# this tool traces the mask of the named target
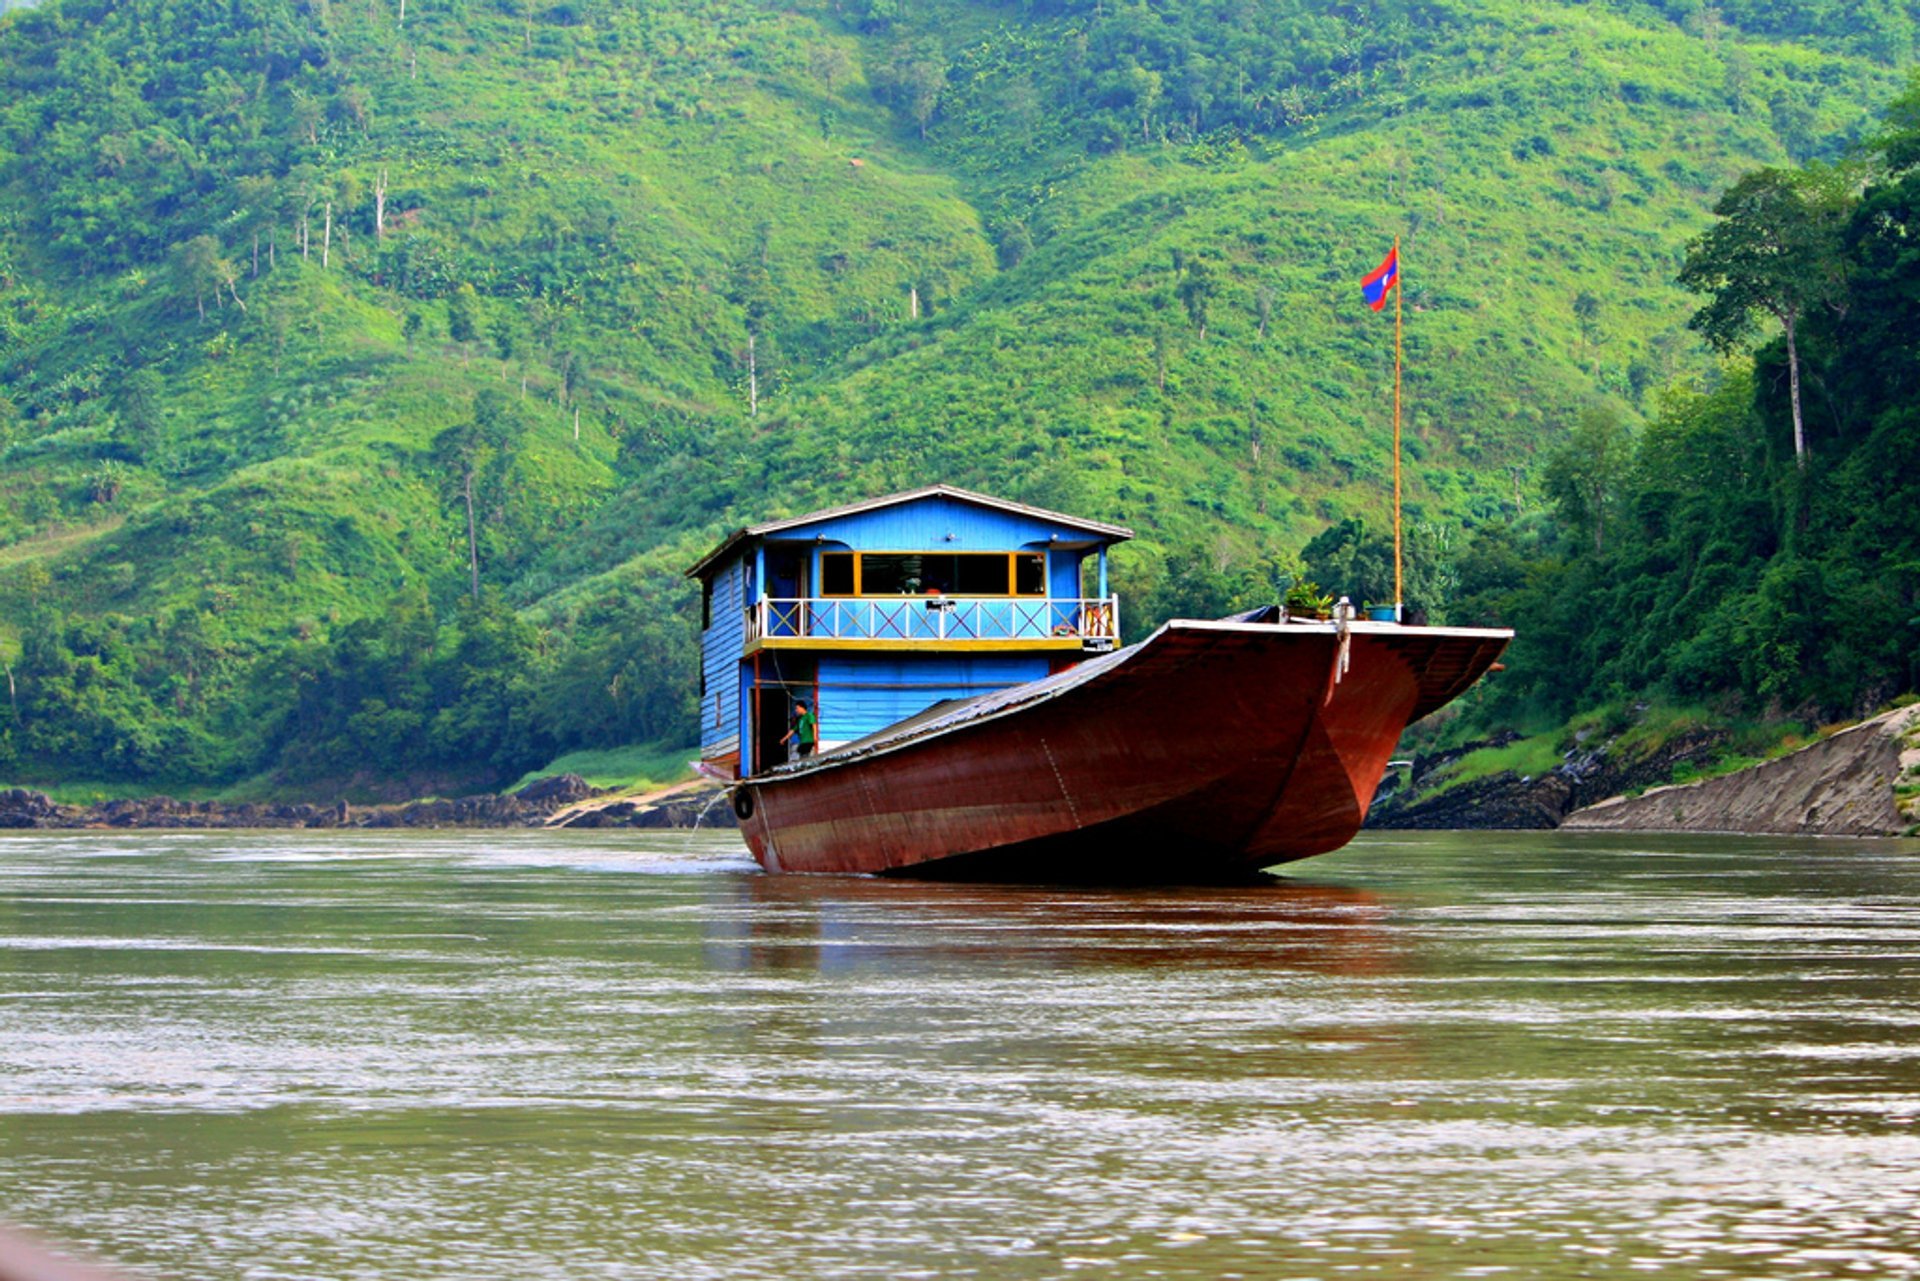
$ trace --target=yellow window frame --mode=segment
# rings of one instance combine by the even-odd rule
[[[859,550],[822,552],[821,598],[846,599],[869,598],[864,589],[864,559],[868,556],[914,556],[987,557],[1004,555],[1007,563],[1007,580],[1009,587],[1017,587],[1019,580],[1017,558],[1023,556],[1039,557],[1041,568],[1041,590],[1036,593],[1007,592],[1003,593],[968,593],[966,599],[1027,600],[1048,599],[1050,595],[1050,568],[1045,551],[1015,550],[1004,552],[974,552],[914,549],[865,549]],[[851,555],[853,564],[853,591],[851,596],[831,595],[824,590],[826,556]],[[899,593],[874,594],[873,599],[898,599]]]

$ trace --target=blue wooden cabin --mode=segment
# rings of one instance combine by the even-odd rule
[[[784,764],[797,701],[807,701],[817,712],[821,752],[865,737],[943,701],[965,699],[1045,676],[1118,644],[1118,601],[1108,593],[1108,548],[1132,536],[1129,530],[940,485],[739,529],[687,572],[702,583],[701,725],[703,762],[720,772],[743,776]]]

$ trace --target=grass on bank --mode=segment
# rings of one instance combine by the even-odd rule
[[[1705,761],[1680,761],[1658,785],[1692,783],[1720,777],[1790,754],[1846,726],[1812,728],[1800,721],[1731,716],[1702,705],[1652,704],[1621,701],[1593,708],[1560,725],[1539,730],[1504,745],[1479,748],[1449,763],[1428,782],[1423,799],[1432,799],[1463,785],[1509,772],[1519,777],[1536,778],[1561,765],[1573,752],[1604,747],[1611,762],[1629,765],[1653,758],[1684,739],[1708,736],[1721,737]]]
[[[698,745],[676,745],[658,741],[604,749],[589,749],[566,753],[500,790],[510,793],[542,778],[570,773],[579,774],[594,788],[636,791],[672,785],[694,777],[689,763],[699,757]],[[221,787],[90,780],[45,782],[0,780],[0,791],[16,785],[43,793],[60,805],[94,805],[121,799],[143,799],[161,795],[184,801],[216,800],[228,803],[315,802],[311,787],[291,789],[266,774]],[[436,795],[466,795],[475,789],[453,785],[442,778],[440,787],[427,787],[417,799],[434,799]],[[372,803],[376,798],[361,795],[359,788],[346,787],[341,792],[350,803]]]
[[[219,788],[210,786],[163,786],[148,782],[128,782],[87,780],[54,782],[14,781],[0,779],[0,792],[16,787],[44,794],[57,804],[87,806],[123,799],[145,799],[163,795],[180,801],[230,800]]]
[[[694,777],[690,762],[699,757],[698,745],[674,745],[652,742],[605,749],[585,749],[564,754],[543,767],[529,772],[505,790],[514,791],[543,778],[570,773],[581,775],[592,787],[628,790],[669,786]]]

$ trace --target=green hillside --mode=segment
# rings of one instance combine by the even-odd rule
[[[1207,595],[1265,592],[1326,526],[1385,514],[1391,323],[1359,305],[1356,280],[1404,238],[1412,518],[1428,557],[1427,598],[1444,609],[1450,549],[1539,507],[1540,465],[1595,406],[1633,422],[1672,379],[1713,369],[1674,277],[1721,188],[1752,167],[1836,156],[1872,131],[1911,51],[1912,6],[1440,3],[1026,4],[855,0],[778,9],[728,0],[332,4],[55,1],[0,21],[0,652],[15,682],[0,730],[0,777],[216,783],[273,770],[285,781],[408,778],[410,787],[508,778],[560,751],[687,735],[693,678],[681,567],[727,525],[941,480],[1135,524],[1144,535],[1119,570],[1137,623]]]

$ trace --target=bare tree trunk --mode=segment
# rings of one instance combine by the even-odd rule
[[[750,417],[757,418],[758,391],[757,380],[757,356],[755,336],[749,331],[748,356],[748,382]]]
[[[909,297],[910,301],[910,319],[918,319],[920,314],[920,306],[917,285],[910,285]]]
[[[573,440],[576,445],[579,441],[580,433],[580,408],[576,402],[573,412]]]
[[[400,0],[398,19],[399,23],[403,26],[406,19],[406,0]]]
[[[226,281],[227,291],[244,315],[248,310],[244,302],[237,293],[235,279],[230,278]]]
[[[478,604],[480,597],[477,552],[477,537],[474,511],[473,490],[473,469],[469,466],[465,473],[463,486],[469,542],[470,560],[471,592],[473,601]]]
[[[417,79],[417,50],[410,49],[409,54],[409,81]]]
[[[331,201],[325,204],[322,265],[324,269],[328,268],[330,261],[331,229]]]
[[[528,374],[526,368],[523,366],[520,384],[520,394],[523,401],[527,398],[528,390]]]
[[[376,242],[384,239],[384,218],[388,180],[388,170],[383,166],[379,171],[374,185],[376,222]]]
[[[1796,466],[1804,472],[1806,465],[1806,452],[1800,384],[1800,374],[1797,356],[1797,336],[1794,318],[1790,316],[1783,320],[1789,360],[1790,396]]]
[[[268,247],[269,267],[270,271],[277,265],[276,254],[277,233],[275,228],[270,228],[268,235]]]
[[[260,236],[257,230],[253,233],[252,246],[252,259],[251,274],[256,279],[259,271],[259,260]]]
[[[301,255],[304,261],[310,257],[310,215],[309,211],[302,211],[300,229]]]

